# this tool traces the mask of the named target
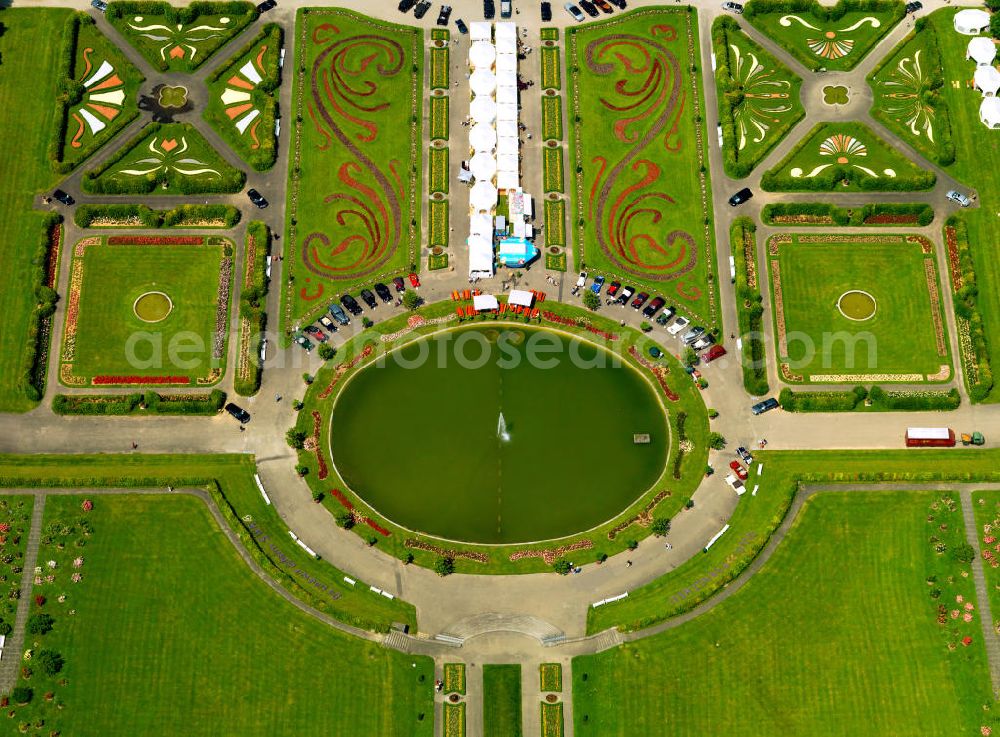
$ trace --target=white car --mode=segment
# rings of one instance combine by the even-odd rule
[[[581,288],[584,287],[587,279],[587,272],[581,271],[579,275],[578,279],[576,283],[576,286]]]
[[[573,17],[576,22],[583,22],[585,19],[585,17],[580,9],[575,5],[571,2],[564,3],[564,9]]]
[[[726,484],[730,486],[738,496],[742,496],[746,491],[745,484],[733,474],[729,474],[725,479]]]
[[[966,195],[960,192],[953,190],[947,192],[946,197],[950,200],[957,203],[962,207],[969,207],[971,204],[971,199]]]
[[[690,324],[690,320],[683,317],[677,317],[675,321],[671,325],[667,327],[667,332],[671,335],[676,336]]]
[[[265,361],[266,352],[268,342],[266,337],[261,342],[259,355],[261,364]]]

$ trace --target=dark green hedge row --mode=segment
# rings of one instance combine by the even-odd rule
[[[856,226],[876,224],[866,222],[871,218],[881,215],[897,215],[916,216],[916,225],[927,226],[934,220],[934,210],[930,205],[923,203],[870,203],[860,208],[843,208],[827,203],[769,203],[762,208],[761,215],[762,221],[768,224],[786,225],[786,223],[776,223],[774,218],[806,215],[831,218],[835,226]],[[795,225],[810,225],[808,222]],[[891,227],[891,224],[883,224]]]
[[[889,12],[896,21],[905,15],[904,4],[898,0],[843,0],[832,6],[824,6],[813,0],[751,0],[745,5],[744,14],[747,18],[770,13],[810,13],[820,20],[834,21],[839,19],[849,12]]]
[[[226,393],[216,388],[209,393],[195,396],[185,395],[177,397],[169,395],[161,395],[153,391],[142,393],[107,395],[72,395],[58,394],[53,398],[52,409],[55,414],[66,415],[213,415],[219,413],[226,401]]]
[[[251,324],[250,339],[254,342],[250,349],[252,370],[249,379],[245,380],[238,376],[234,376],[234,390],[242,396],[252,396],[260,390],[263,367],[258,359],[261,340],[264,334],[267,322],[266,307],[266,297],[268,290],[268,280],[266,276],[266,259],[271,247],[271,232],[263,221],[251,221],[247,227],[247,238],[254,237],[256,245],[252,276],[252,286],[241,291],[239,308],[240,316],[249,320]]]
[[[956,315],[968,321],[971,343],[978,370],[978,382],[968,384],[970,399],[977,402],[985,400],[993,389],[994,383],[989,349],[981,312],[978,305],[978,284],[965,221],[959,215],[952,215],[946,222],[946,227],[953,227],[956,233],[959,262],[963,285],[953,296]],[[965,378],[969,381],[967,369]],[[945,238],[947,247],[947,232]]]
[[[740,217],[733,222],[730,232],[731,251],[734,259],[735,269],[735,287],[739,328],[742,344],[741,362],[745,389],[751,396],[763,396],[769,392],[763,326],[763,316],[762,297],[760,286],[763,275],[756,267],[756,259],[754,265],[757,278],[757,288],[750,288],[748,281],[748,265],[743,246],[743,239],[748,234],[755,239],[756,226],[749,217]]]
[[[932,189],[936,182],[936,173],[924,170],[908,175],[899,175],[894,178],[870,176],[853,167],[838,165],[834,165],[814,177],[808,178],[795,178],[783,171],[768,171],[761,177],[761,188],[767,191],[833,191],[846,179],[863,191],[918,191]],[[800,148],[799,146],[785,161],[789,161]],[[811,136],[807,136],[802,142],[807,143]]]
[[[751,172],[756,162],[740,161],[736,143],[736,134],[734,118],[734,110],[741,102],[742,92],[731,76],[729,58],[729,34],[742,32],[738,23],[727,15],[715,19],[712,28],[712,41],[717,65],[716,74],[719,120],[723,130],[723,160],[726,173],[733,178],[743,178]]]
[[[67,111],[69,106],[79,101],[82,94],[82,86],[73,79],[73,70],[76,53],[79,27],[82,22],[94,23],[93,19],[84,13],[73,12],[67,19],[65,23],[56,73],[59,91],[56,97],[52,134],[47,153],[51,168],[57,173],[66,174],[74,168],[74,164],[63,161],[65,139],[67,124]]]
[[[44,394],[50,331],[45,329],[47,320],[54,314],[58,295],[54,289],[46,285],[47,272],[54,233],[62,242],[63,236],[61,224],[63,220],[61,215],[53,212],[45,215],[41,222],[41,231],[31,261],[30,271],[24,288],[32,289],[36,299],[34,308],[29,319],[25,346],[18,374],[18,386],[29,400],[38,402]]]
[[[779,395],[779,402],[785,411],[800,412],[840,412],[853,411],[865,407],[865,400],[870,400],[872,409],[886,411],[916,411],[953,410],[959,407],[961,402],[958,390],[954,388],[948,391],[929,391],[916,393],[887,391],[875,385],[870,391],[862,386],[857,386],[853,390],[839,391],[802,391],[796,392],[788,388],[783,389]]]
[[[224,63],[206,77],[206,83],[214,83],[234,70],[238,61],[247,54],[260,42],[264,40],[269,36],[273,36],[276,48],[280,49],[283,45],[283,29],[278,23],[266,23],[256,36],[230,57],[231,63]],[[269,93],[277,89],[280,84],[281,76],[281,69],[276,61],[273,66],[264,70],[264,77],[262,82],[256,88]]]
[[[93,227],[95,221],[103,218],[120,219],[139,217],[142,228],[181,227],[201,227],[186,225],[193,222],[222,219],[225,227],[230,228],[239,222],[241,215],[239,208],[229,205],[216,204],[198,205],[183,205],[167,210],[154,210],[145,205],[135,204],[106,204],[88,205],[77,206],[74,216],[74,223],[81,228]]]

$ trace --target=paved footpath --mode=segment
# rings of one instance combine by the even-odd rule
[[[971,487],[965,486],[958,489],[961,502],[967,541],[976,552],[972,567],[979,610],[979,618],[982,626],[995,698],[1000,698],[1000,636],[994,624],[987,584],[985,579],[979,531],[975,518]]]
[[[40,540],[46,498],[45,494],[35,495],[24,559],[19,599],[17,606],[13,632],[8,636],[3,649],[6,656],[0,662],[0,692],[7,693],[16,685],[26,637],[26,623],[32,599],[31,593]]]

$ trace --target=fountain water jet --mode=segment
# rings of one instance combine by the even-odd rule
[[[509,442],[510,437],[503,414],[501,412],[498,420],[497,435],[500,440],[504,442]]]

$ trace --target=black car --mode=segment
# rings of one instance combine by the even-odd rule
[[[265,0],[256,6],[259,13],[263,13],[273,9],[277,6],[276,0]]]
[[[445,5],[440,10],[437,18],[436,23],[439,26],[447,27],[452,10],[451,6]]]
[[[370,309],[376,308],[377,304],[376,298],[372,292],[367,289],[361,290],[360,297]]]
[[[400,13],[408,13],[416,4],[416,0],[400,0],[397,7]]]
[[[541,22],[550,22],[552,18],[552,13],[551,6],[550,2],[541,2],[540,6],[541,18]]]
[[[105,12],[107,8],[107,3],[102,0],[92,0],[91,5],[97,10],[101,12]]]
[[[457,28],[461,34],[468,34],[468,28],[465,23],[462,19],[456,19],[455,23]]]
[[[384,303],[392,303],[392,296],[388,287],[382,283],[376,283],[374,287],[375,292]]]
[[[404,281],[402,277],[396,277],[392,280],[395,288],[397,292],[402,293],[406,290]]]
[[[652,317],[665,305],[665,299],[661,297],[657,297],[643,309],[643,314],[647,319]]]
[[[331,303],[328,308],[330,313],[339,324],[346,325],[350,323],[350,320],[341,305],[335,303]]]
[[[616,7],[621,10],[625,10],[627,6],[626,0],[609,0],[610,3]]]
[[[250,421],[251,415],[244,409],[233,403],[227,403],[225,406],[225,411],[240,422],[242,425]]]
[[[268,201],[255,189],[252,188],[248,190],[247,195],[251,202],[260,209],[264,209],[268,207]]]
[[[53,193],[53,198],[62,203],[68,206],[71,206],[75,204],[75,199],[70,195],[66,192],[60,189],[56,189]]]
[[[418,2],[415,8],[414,13],[415,18],[420,19],[425,15],[431,7],[432,3],[427,0],[423,0],[420,2]]]
[[[768,411],[779,407],[779,404],[777,400],[773,398],[769,398],[750,407],[752,415],[759,415]]]
[[[910,2],[905,5],[905,11],[907,14],[911,14],[915,13],[923,8],[922,2],[917,1],[913,1],[915,2]]]
[[[350,294],[345,294],[340,298],[340,302],[343,307],[354,316],[362,315],[362,309],[356,300]]]
[[[728,203],[732,206],[737,206],[751,199],[753,195],[751,190],[748,188],[743,188],[729,198]]]
[[[599,12],[596,6],[589,0],[579,0],[577,4],[582,9],[591,17],[599,17]]]
[[[483,10],[485,20],[492,20],[495,16],[495,5],[494,0],[483,0]]]

